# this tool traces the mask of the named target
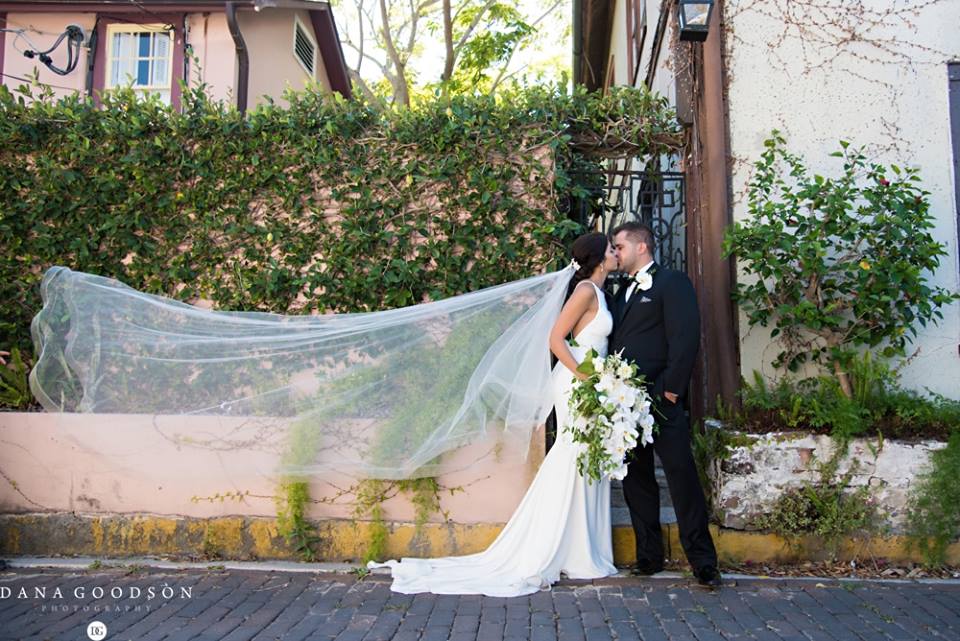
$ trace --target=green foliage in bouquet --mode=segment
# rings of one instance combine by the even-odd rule
[[[590,348],[576,371],[588,376],[574,385],[569,401],[571,415],[570,424],[561,427],[570,433],[574,443],[579,444],[582,449],[577,458],[577,468],[582,477],[598,481],[604,476],[622,479],[626,472],[625,460],[635,445],[641,447],[652,440],[656,427],[649,413],[650,403],[643,376],[638,375],[636,365],[622,360],[617,354],[601,358],[596,350]],[[606,389],[602,378],[615,376],[622,396],[617,398]],[[624,421],[622,411],[635,411],[635,416]],[[630,432],[624,437],[623,430]]]

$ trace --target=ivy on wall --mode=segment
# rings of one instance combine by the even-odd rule
[[[455,295],[541,272],[561,255],[578,226],[565,215],[565,203],[579,188],[569,177],[569,168],[617,148],[640,154],[664,153],[679,146],[678,127],[665,99],[643,91],[619,88],[605,96],[538,88],[494,98],[460,97],[388,113],[309,91],[288,94],[289,107],[266,105],[244,117],[196,90],[185,94],[182,113],[125,91],[109,94],[100,110],[80,95],[57,100],[22,87],[19,96],[0,86],[0,315],[0,348],[29,345],[29,320],[40,308],[38,284],[48,266],[59,265],[120,279],[134,288],[191,302],[206,300],[216,308],[291,313],[372,311]]]

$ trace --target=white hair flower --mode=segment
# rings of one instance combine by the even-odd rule
[[[571,261],[570,266],[574,271],[578,271],[581,267],[579,263],[578,263],[575,259]]]

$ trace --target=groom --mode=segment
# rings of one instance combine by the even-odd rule
[[[653,260],[654,240],[652,230],[646,225],[629,221],[614,229],[613,240],[621,268],[632,278],[621,285],[614,300],[614,329],[610,337],[609,353],[623,350],[624,359],[635,363],[647,382],[659,428],[652,447],[638,447],[633,451],[627,474],[622,483],[636,539],[637,564],[632,574],[651,575],[663,570],[664,552],[659,514],[659,489],[654,470],[654,449],[661,460],[678,521],[681,544],[700,584],[716,588],[721,584],[716,552],[708,526],[707,507],[692,454],[690,429],[682,404],[698,349],[700,326],[696,296],[690,280],[684,273],[659,266]]]

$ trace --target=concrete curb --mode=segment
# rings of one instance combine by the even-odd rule
[[[244,561],[198,562],[172,561],[147,557],[120,558],[82,557],[7,557],[0,559],[6,562],[8,568],[43,568],[71,570],[118,569],[138,566],[167,570],[206,570],[213,569],[267,572],[278,572],[353,575],[359,566],[343,563],[303,563],[280,561]],[[893,584],[960,585],[960,579],[934,579],[930,578],[910,579],[844,577],[791,577],[724,573],[724,581],[791,582],[832,582],[846,584]],[[621,570],[618,575],[606,578],[604,582],[622,579],[630,582],[661,581],[674,581],[690,578],[682,573],[665,571],[650,577],[634,577],[626,570]],[[371,576],[389,578],[391,572],[383,567],[369,572]],[[89,567],[95,563],[101,563],[97,569]],[[578,584],[583,582],[571,581]]]

